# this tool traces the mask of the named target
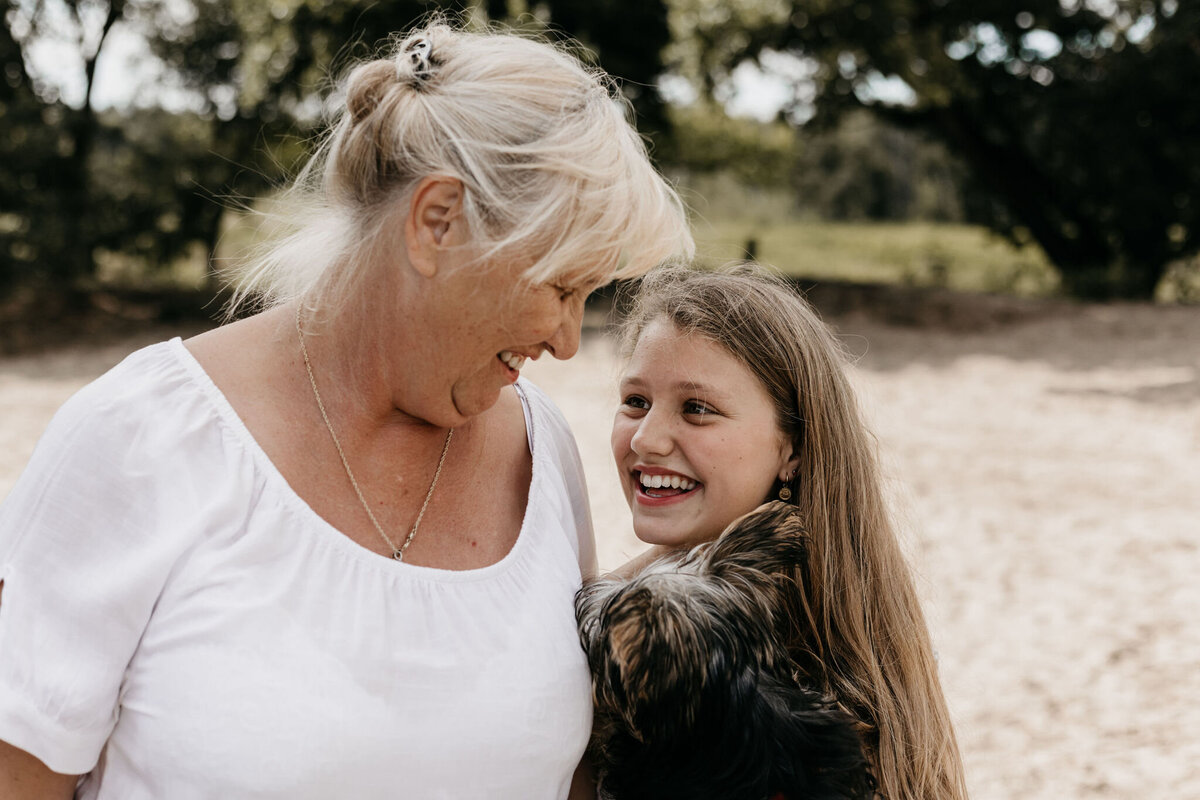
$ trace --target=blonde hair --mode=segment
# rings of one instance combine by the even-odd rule
[[[722,346],[753,372],[773,399],[779,429],[791,439],[800,464],[790,488],[810,537],[810,559],[794,569],[800,607],[793,610],[791,652],[801,672],[818,683],[857,719],[881,796],[890,800],[958,800],[967,797],[962,766],[923,614],[883,496],[874,442],[863,421],[846,374],[844,351],[807,302],[787,283],[752,265],[721,272],[703,272],[681,268],[657,270],[644,277],[623,330],[623,350],[630,355],[644,327],[658,319],[667,318],[685,335],[699,335]]]
[[[604,73],[588,68],[564,48],[512,33],[464,31],[437,19],[396,38],[388,56],[354,66],[341,84],[345,101],[326,137],[283,200],[290,232],[272,244],[245,273],[235,292],[235,306],[257,292],[266,306],[311,294],[319,303],[338,304],[351,294],[387,226],[395,224],[395,203],[407,197],[422,178],[436,175],[458,179],[464,187],[463,212],[480,265],[509,259],[531,263],[524,276],[530,281],[599,282],[638,275],[674,256],[689,258],[694,248],[680,198],[650,164],[644,144],[629,122],[630,108]]]

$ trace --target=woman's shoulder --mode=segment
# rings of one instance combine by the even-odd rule
[[[139,349],[70,397],[57,411],[40,438],[27,469],[48,468],[54,470],[60,465],[103,470],[95,479],[116,479],[132,464],[155,463],[154,474],[165,474],[169,465],[184,456],[198,456],[202,439],[218,431],[220,413],[203,379],[203,374],[178,337]]]
[[[528,380],[520,378],[515,387],[525,410],[525,419],[530,451],[534,454],[534,463],[543,462],[565,482],[565,487],[572,496],[585,492],[584,473],[575,437],[564,414],[546,393]]]
[[[211,488],[215,478],[229,471],[219,431],[208,422],[195,395],[195,379],[190,372],[180,340],[172,340],[138,350],[71,397],[57,412],[39,440],[30,459],[0,507],[0,550],[11,555],[22,542],[38,542],[37,548],[53,547],[56,541],[69,549],[114,547],[128,551],[131,542],[144,543],[152,540],[169,549],[180,542],[159,534],[163,518],[183,518],[182,498],[199,496],[196,487]]]
[[[130,354],[118,364],[82,388],[66,401],[56,414],[48,432],[56,428],[60,434],[73,430],[85,433],[117,435],[112,426],[127,425],[141,428],[148,422],[175,415],[162,413],[178,409],[180,402],[200,400],[194,364],[189,363],[188,354],[179,337],[144,347]]]
[[[586,485],[586,476],[576,442],[565,416],[544,391],[525,378],[520,378],[515,386],[526,410],[526,421],[530,439],[530,449],[534,454],[536,482],[555,498],[565,526],[575,533],[569,538],[582,574],[594,575],[596,571],[596,552]]]
[[[570,453],[575,453],[576,446],[574,436],[563,413],[548,395],[534,383],[522,376],[514,386],[525,411],[526,423],[530,439],[531,450],[536,453],[539,437],[545,435],[547,445],[558,451],[565,446]]]

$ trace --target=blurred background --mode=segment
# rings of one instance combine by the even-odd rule
[[[51,414],[70,394],[144,343],[203,330],[220,312],[224,270],[260,238],[258,216],[298,167],[329,109],[333,75],[423,14],[440,9],[475,26],[494,21],[576,41],[589,58],[619,78],[660,167],[678,183],[691,209],[703,264],[756,257],[793,276],[845,343],[923,595],[975,800],[1200,797],[1200,206],[1200,2],[1185,0],[494,0],[464,4],[387,0],[5,0],[0,55],[0,498],[17,478]],[[607,294],[591,303],[581,354],[568,363],[531,363],[525,371],[560,404],[579,438],[603,566],[614,567],[637,551],[607,445],[620,361],[604,331]]]
[[[0,40],[0,319],[118,301],[122,290],[157,291],[162,306],[185,308],[196,299],[170,293],[192,290],[207,300],[221,283],[216,269],[255,240],[256,225],[242,212],[268,200],[296,169],[327,110],[331,76],[424,13],[441,9],[476,26],[495,21],[577,41],[592,60],[619,78],[660,166],[679,182],[694,212],[703,260],[716,263],[751,255],[803,278],[946,287],[1025,295],[1186,303],[1200,300],[1200,198],[1200,7],[1180,0],[796,0],[494,0],[448,3],[413,0],[6,0]]]

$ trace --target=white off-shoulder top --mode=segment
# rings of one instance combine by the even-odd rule
[[[519,381],[534,461],[527,510],[516,544],[504,559],[480,570],[450,571],[399,563],[369,552],[330,526],[293,492],[180,339],[141,349],[69,400],[55,417],[0,512],[0,738],[34,754],[58,773],[84,773],[77,796],[88,800],[306,798],[512,798],[564,798],[590,730],[589,674],[575,631],[572,598],[595,555],[583,476],[573,438],[557,409],[534,385]]]

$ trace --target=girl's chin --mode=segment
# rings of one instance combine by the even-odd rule
[[[706,536],[691,530],[684,531],[665,529],[654,526],[640,526],[634,525],[634,532],[638,539],[644,543],[673,549],[688,549],[715,538],[715,536]]]

